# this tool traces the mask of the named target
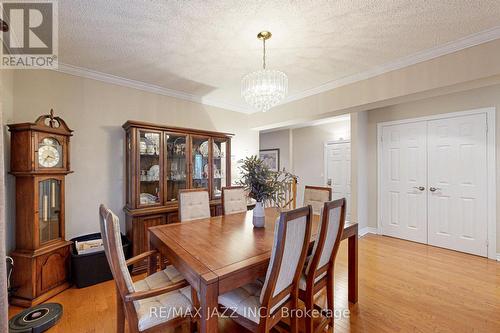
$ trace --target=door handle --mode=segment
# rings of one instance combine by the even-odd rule
[[[432,192],[438,191],[442,189],[440,188],[431,187],[428,189]]]
[[[425,189],[425,187],[421,186],[416,186],[412,188],[416,189],[420,191],[424,191]]]

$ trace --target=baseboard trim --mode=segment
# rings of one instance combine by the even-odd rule
[[[496,260],[499,261],[500,261],[500,253],[497,253],[497,255]]]
[[[377,228],[373,227],[365,227],[359,230],[359,237],[365,236],[365,235],[370,233],[371,234],[377,234]]]

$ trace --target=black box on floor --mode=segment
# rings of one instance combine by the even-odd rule
[[[71,239],[73,243],[71,247],[71,278],[74,284],[79,288],[87,287],[93,285],[109,280],[113,279],[105,253],[102,251],[79,255],[76,249],[75,241],[79,242],[100,239],[101,237],[101,233],[96,233],[82,236]],[[130,241],[122,234],[122,242],[125,258],[129,258]]]

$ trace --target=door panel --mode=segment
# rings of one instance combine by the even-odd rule
[[[351,186],[351,159],[350,142],[344,142],[342,143],[336,143],[327,145],[326,149],[327,165],[327,175],[328,183],[332,188],[332,199],[334,200],[346,197],[346,220],[350,221]]]
[[[382,219],[381,228],[382,234],[427,244],[427,218],[426,185],[427,181],[426,122],[413,123],[383,127],[382,140],[381,182],[382,208],[381,215]]]
[[[487,196],[487,161],[486,114],[480,114],[446,119],[428,121],[429,189],[433,188],[437,190],[428,192],[429,222],[429,244],[479,255],[487,256]]]

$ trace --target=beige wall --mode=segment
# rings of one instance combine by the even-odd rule
[[[461,111],[486,107],[495,107],[500,110],[500,85],[493,85],[495,86],[486,87],[463,92],[426,99],[414,102],[401,104],[374,110],[368,112],[368,164],[371,166],[368,170],[368,194],[369,198],[368,213],[368,226],[376,227],[377,221],[377,123],[382,122],[425,116],[451,112]],[[497,166],[497,208],[500,202],[500,175],[499,171],[500,141],[500,118],[497,113],[496,120],[496,144]],[[497,212],[497,252],[500,252],[500,216]]]
[[[324,175],[324,144],[329,141],[335,141],[341,139],[350,139],[350,122],[349,119],[325,124],[294,129],[292,133],[293,141],[293,173],[298,176],[298,183],[297,200],[300,205],[303,201],[303,194],[305,185],[314,185],[325,186]]]
[[[259,138],[259,143],[260,149],[272,149],[276,148],[280,149],[280,169],[284,168],[288,171],[292,170],[291,163],[291,146],[292,142],[290,137],[291,131],[289,128],[284,130],[276,131],[265,133],[260,133]]]
[[[39,70],[23,70],[14,72],[13,82],[14,102],[14,113],[5,117],[5,123],[34,121],[36,117],[47,112],[53,107],[56,114],[62,117],[75,132],[71,142],[71,165],[74,173],[67,176],[67,185],[66,196],[67,208],[66,237],[71,238],[79,235],[99,231],[99,226],[97,210],[99,203],[104,203],[117,213],[123,222],[124,190],[124,153],[123,144],[124,132],[121,126],[128,119],[180,126],[235,133],[232,144],[233,180],[236,174],[235,162],[247,155],[258,153],[258,132],[249,129],[247,115],[133,89],[51,71]],[[14,188],[11,181],[7,195],[14,196]]]
[[[8,250],[13,248],[14,244],[14,240],[15,226],[13,222],[14,218],[15,200],[10,190],[14,185],[14,181],[13,177],[7,175],[8,168],[10,161],[10,136],[5,126],[13,116],[13,71],[9,70],[4,70],[0,72],[1,77],[0,84],[0,91],[2,119],[2,126],[4,127],[3,136],[0,140],[3,140],[4,146],[4,160],[5,166],[4,170],[5,174],[5,193],[5,209],[4,213],[5,217],[6,227],[5,231],[7,236],[6,239],[6,249]]]
[[[303,194],[305,185],[313,185],[324,186],[324,144],[329,141],[335,141],[341,139],[347,140],[350,139],[350,120],[347,118],[340,121],[331,122],[324,124],[284,130],[260,134],[260,147],[277,148],[290,147],[289,155],[291,166],[290,171],[298,177],[297,204],[301,205],[303,201]]]
[[[351,212],[351,220],[359,223],[360,234],[364,234],[367,230],[368,210],[368,172],[369,166],[367,157],[368,141],[368,120],[367,111],[352,113],[350,118],[351,122],[351,201],[350,199],[351,207],[347,207]]]

